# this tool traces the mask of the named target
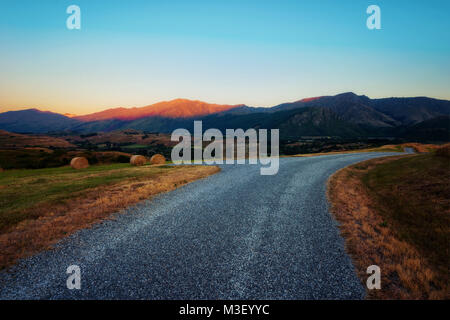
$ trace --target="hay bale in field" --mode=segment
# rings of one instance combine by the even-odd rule
[[[0,168],[0,172],[3,172],[4,170],[1,166]]]
[[[144,156],[140,155],[133,155],[130,159],[130,164],[131,164],[135,166],[141,166],[146,164],[147,160]]]
[[[87,168],[89,167],[89,163],[87,159],[84,157],[76,157],[72,159],[70,163],[70,166],[75,169],[82,169]]]
[[[165,164],[166,160],[164,156],[160,154],[156,154],[152,156],[150,160],[151,164]]]

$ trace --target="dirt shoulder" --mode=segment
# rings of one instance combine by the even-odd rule
[[[220,168],[213,166],[156,166],[132,167],[123,165],[90,167],[89,169],[76,171],[69,168],[60,168],[36,170],[17,170],[2,172],[0,178],[0,201],[2,205],[0,218],[3,226],[0,230],[0,269],[10,266],[20,258],[26,257],[49,248],[58,241],[80,229],[85,228],[110,217],[110,215],[138,202],[149,198],[160,193],[166,192],[188,183],[219,172]]]
[[[368,276],[366,272],[368,265],[378,265],[381,269],[381,290],[367,290],[368,299],[449,299],[448,275],[449,255],[448,248],[450,229],[449,163],[447,159],[428,154],[379,158],[352,165],[337,172],[328,180],[328,195],[331,205],[331,211],[339,222],[341,232],[346,242],[346,249],[352,258],[358,275],[364,286]]]

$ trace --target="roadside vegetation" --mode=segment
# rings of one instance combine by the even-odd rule
[[[60,239],[80,229],[102,220],[128,206],[162,192],[170,191],[182,185],[218,172],[219,168],[211,166],[150,166],[134,167],[129,164],[94,165],[86,169],[78,170],[66,167],[26,170],[7,170],[0,173],[0,269],[12,264],[19,258],[29,255],[49,247]]]
[[[310,157],[323,155],[344,154],[352,153],[371,152],[404,152],[404,146],[400,145],[385,145],[387,146],[382,146],[374,148],[370,148],[354,150],[346,150],[336,151],[324,152],[316,153],[302,154],[292,155],[295,157]]]
[[[448,267],[450,263],[449,257],[450,229],[450,149],[447,145],[431,153],[369,160],[343,169],[334,174],[329,181],[328,195],[332,204],[332,211],[340,223],[340,227],[346,242],[347,250],[351,255],[361,280],[364,284],[368,276],[366,272],[367,267],[373,264],[380,266],[382,277],[382,290],[368,290],[368,298],[379,299],[450,299]]]
[[[352,153],[371,152],[404,152],[406,147],[414,150],[415,152],[422,153],[432,152],[436,150],[441,146],[433,144],[409,143],[403,143],[401,144],[396,144],[384,145],[377,147],[357,149],[346,150],[323,152],[315,153],[297,154],[292,156],[301,157],[307,157],[323,155],[342,154]]]

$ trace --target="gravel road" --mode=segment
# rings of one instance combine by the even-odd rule
[[[54,250],[44,252],[22,261],[9,271],[0,273],[0,299],[357,299],[364,298],[364,289],[358,279],[335,222],[329,212],[325,193],[327,178],[338,169],[359,161],[391,154],[377,153],[363,153],[301,158],[281,158],[278,175],[261,177],[258,165],[223,165],[221,173],[187,185],[134,206],[115,216],[116,220],[109,220],[77,233],[60,242]],[[68,290],[66,268],[72,264],[81,267],[81,290]]]

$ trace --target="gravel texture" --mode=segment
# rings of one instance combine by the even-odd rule
[[[326,180],[333,172],[352,163],[389,154],[379,153],[362,153],[302,158],[281,158],[279,173],[273,176],[261,176],[258,165],[224,165],[220,173],[192,183],[134,206],[89,229],[82,230],[60,242],[54,249],[20,261],[12,270],[0,272],[0,299],[359,299],[364,298],[365,290],[358,279],[335,222],[329,212],[326,197]],[[81,267],[81,290],[68,290],[66,268],[72,264]]]

